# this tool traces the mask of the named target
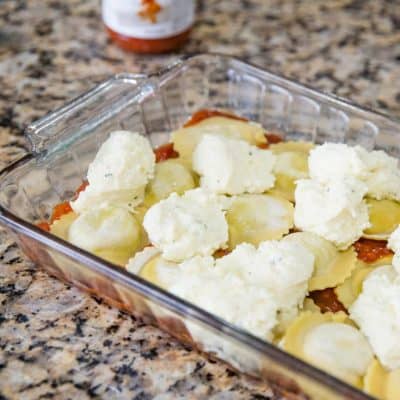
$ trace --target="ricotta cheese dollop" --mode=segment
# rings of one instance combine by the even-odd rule
[[[155,157],[148,139],[137,133],[126,131],[116,131],[111,133],[109,137],[101,146],[95,158],[88,168],[87,179],[89,184],[86,188],[71,205],[75,212],[79,213],[97,206],[108,205],[119,205],[132,209],[143,200],[145,187],[149,180],[153,177],[155,164]]]
[[[379,200],[384,199],[391,199],[399,201],[400,199],[400,170],[398,166],[398,160],[395,158],[390,156],[383,151],[373,151],[368,153],[365,159],[368,169],[368,174],[365,181],[368,187],[368,194],[369,196]]]
[[[400,368],[400,275],[390,266],[382,266],[370,273],[364,282],[362,292],[350,308],[350,316],[358,325],[369,341],[376,355],[383,366],[390,370],[394,370]]]
[[[364,183],[352,178],[323,183],[312,179],[298,180],[295,192],[295,203],[294,219],[295,225],[302,230],[314,233],[332,242],[340,249],[345,249],[358,239],[369,225],[368,207],[363,199],[367,189]]]
[[[350,176],[359,179],[365,179],[367,175],[367,167],[361,154],[367,152],[359,146],[352,147],[342,143],[326,143],[312,149],[308,158],[309,174],[311,178],[320,182],[325,183],[345,178]]]
[[[193,156],[193,168],[201,177],[201,186],[215,193],[235,195],[245,193],[262,193],[274,186],[275,179],[273,173],[273,169],[276,157],[271,151],[259,148],[243,140],[218,135],[206,134],[201,139],[194,151]]]
[[[233,270],[226,270],[215,265],[215,261],[211,256],[205,257],[198,256],[184,262],[177,267],[170,267],[168,272],[165,266],[162,272],[162,264],[158,264],[158,274],[167,289],[176,295],[222,318],[231,323],[243,328],[260,337],[272,340],[272,330],[276,324],[277,318],[277,305],[276,300],[269,290],[259,285],[254,285],[244,276]]]
[[[211,257],[195,257],[180,264],[172,267],[158,262],[157,271],[158,279],[162,285],[175,294],[190,301],[199,306],[263,338],[272,339],[272,331],[281,320],[281,314],[289,314],[295,318],[307,292],[307,282],[312,273],[314,258],[312,254],[302,246],[292,243],[273,241],[264,242],[257,248],[252,245],[244,243],[237,246],[230,254],[218,259]]]
[[[186,192],[181,196],[173,193],[166,199],[152,206],[146,213],[144,217],[143,225],[152,244],[161,251],[165,259],[178,262],[196,255],[210,255],[219,248],[226,248],[228,239],[228,226],[225,216],[224,207],[224,199],[220,196],[208,193],[201,189],[194,189]]]
[[[382,151],[368,151],[360,146],[349,146],[345,144],[331,143],[326,143],[311,150],[309,158],[309,169],[310,177],[320,182],[325,183],[345,179],[350,176],[363,182],[367,185],[367,195],[378,200],[383,199],[389,199],[400,200],[400,170],[398,166],[398,160]]]

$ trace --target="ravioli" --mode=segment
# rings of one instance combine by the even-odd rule
[[[163,259],[159,250],[152,246],[148,246],[140,252],[136,253],[134,257],[131,258],[126,266],[127,270],[132,273],[138,275],[142,278],[145,279],[155,285],[165,288],[161,282],[165,280],[161,279],[160,274],[160,270],[162,274],[166,269],[168,273],[169,268],[174,266],[178,264],[167,261]]]
[[[299,315],[293,323],[288,328],[281,342],[281,347],[290,353],[358,387],[362,386],[362,378],[373,357],[372,351],[366,339],[348,318],[346,314],[342,312],[336,313],[321,313],[306,311]]]
[[[140,243],[138,247],[140,249],[141,249],[150,244],[150,242],[148,238],[148,236],[143,226],[143,223],[144,217],[149,208],[146,204],[146,202],[145,202],[135,208],[132,212],[133,215],[138,224],[140,232]]]
[[[307,311],[319,313],[320,311],[320,309],[311,298],[307,297],[304,301],[303,308],[304,311]]]
[[[234,197],[231,205],[226,213],[226,218],[228,223],[229,235],[229,248],[233,249],[239,244],[244,242],[256,245],[266,240],[274,240],[281,239],[293,226],[293,205],[288,201],[282,198],[265,194],[246,194]]]
[[[296,186],[296,180],[303,179],[308,177],[308,156],[309,151],[313,146],[313,144],[304,142],[281,142],[270,146],[270,150],[277,156],[277,160],[275,164],[274,171],[276,179],[274,187],[268,193],[278,195],[294,203],[294,194]]]
[[[179,194],[183,194],[187,190],[193,189],[196,185],[194,177],[190,169],[185,166],[179,159],[170,159],[157,163],[155,167],[154,176],[147,186],[145,193],[144,204],[148,207],[168,197],[171,193],[175,192]]]
[[[296,186],[296,180],[308,177],[308,162],[307,164],[308,154],[301,152],[284,152],[276,155],[277,159],[274,169],[275,177],[275,186],[268,192],[272,194],[277,194],[294,203],[294,194]]]
[[[392,256],[388,256],[380,259],[373,263],[365,263],[361,260],[357,260],[355,267],[352,272],[350,277],[347,278],[344,282],[337,286],[334,290],[339,300],[348,310],[355,301],[362,290],[362,286],[363,282],[370,272],[372,272],[376,267],[384,265],[391,264]]]
[[[124,267],[129,259],[132,255],[132,250],[126,249],[98,249],[100,250],[93,251],[93,254],[110,262],[114,264],[116,264],[122,267]]]
[[[160,286],[160,281],[158,277],[157,271],[157,267],[159,260],[160,262],[161,256],[159,255],[155,257],[154,257],[147,262],[140,271],[139,274],[141,277],[147,280],[156,285]]]
[[[125,265],[128,260],[140,247],[142,242],[141,233],[141,228],[136,219],[129,211],[124,208],[116,207],[105,207],[103,208],[95,208],[91,211],[87,211],[79,215],[71,224],[68,230],[68,240],[75,245],[81,248],[118,265]]]
[[[367,203],[369,211],[369,218],[371,225],[368,229],[365,230],[363,236],[367,238],[379,240],[383,240],[387,239],[400,223],[400,203],[396,201],[386,199],[382,200],[378,200],[367,198]]]
[[[312,291],[335,287],[343,282],[351,275],[352,271],[356,266],[357,256],[353,248],[344,251],[340,251],[329,241],[315,234],[308,232],[296,232],[287,236],[282,240],[292,241],[296,242],[304,246],[314,254],[315,258],[313,275],[309,281],[309,290]]]
[[[314,144],[310,142],[300,141],[284,141],[274,144],[270,144],[269,148],[272,152],[276,154],[280,154],[286,152],[300,152],[308,154],[310,150],[314,148],[315,146]]]
[[[75,212],[71,212],[61,216],[61,217],[53,222],[50,227],[50,233],[51,233],[60,238],[66,240],[68,240],[68,235],[69,229],[74,220],[79,216]]]
[[[370,365],[364,378],[363,389],[369,394],[383,400],[400,400],[400,369],[392,371],[387,371],[380,363],[376,358]]]
[[[260,124],[252,122],[243,121],[225,117],[216,116],[205,119],[191,126],[185,127],[172,132],[171,139],[174,145],[174,148],[179,154],[182,159],[191,164],[192,155],[195,148],[204,134],[212,134],[221,135],[233,138],[245,140],[249,143],[255,145],[263,144],[267,142],[264,130]]]

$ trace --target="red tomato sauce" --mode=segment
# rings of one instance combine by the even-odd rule
[[[50,230],[50,224],[47,222],[40,222],[36,224],[36,226],[45,231],[49,232]]]
[[[36,224],[36,226],[43,230],[48,231],[50,231],[50,225],[55,221],[61,218],[62,216],[67,214],[73,211],[69,201],[65,201],[54,206],[52,214],[50,220],[50,222],[47,222],[43,221]],[[80,192],[81,192],[88,186],[88,182],[86,180],[82,182],[82,183],[77,189],[75,193],[74,198],[75,199],[77,198]]]
[[[274,144],[279,143],[283,141],[283,138],[280,136],[276,134],[272,133],[266,133],[265,136],[268,142],[268,144]]]
[[[309,296],[320,309],[322,313],[329,312],[333,312],[333,313],[341,311],[347,312],[347,311],[343,304],[339,301],[335,292],[333,288],[326,288],[328,289],[319,290],[310,292]]]
[[[178,152],[174,150],[173,143],[168,143],[163,145],[162,145],[155,149],[154,148],[154,152],[156,159],[156,163],[163,161],[173,158],[175,158],[179,157],[179,153]]]
[[[72,207],[71,207],[69,202],[67,201],[56,205],[53,210],[52,217],[51,215],[50,223],[52,223],[56,220],[60,219],[63,215],[70,213],[72,211]]]
[[[184,127],[187,127],[192,126],[208,118],[219,116],[242,121],[249,121],[246,118],[237,116],[237,115],[226,112],[216,110],[208,109],[201,109],[193,114],[189,120],[184,124]]]
[[[357,253],[357,258],[367,263],[371,263],[376,261],[386,256],[393,255],[393,253],[387,246],[387,241],[383,240],[375,240],[362,238],[354,243],[354,247]]]
[[[79,186],[75,192],[74,200],[75,199],[77,199],[80,193],[86,189],[86,188],[89,184],[87,180],[85,180],[85,182],[84,180],[80,186]]]
[[[213,255],[215,258],[219,258],[223,257],[227,255],[231,252],[229,249],[219,249],[215,251]]]
[[[256,146],[262,149],[268,149],[271,144],[274,144],[279,143],[283,141],[283,138],[280,136],[276,134],[272,133],[265,133],[265,135],[264,135],[268,142],[259,144]]]

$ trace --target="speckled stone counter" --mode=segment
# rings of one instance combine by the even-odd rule
[[[181,345],[157,329],[144,324],[46,275],[27,260],[10,237],[0,231],[0,399],[84,399],[91,398],[120,399],[175,399],[179,398],[248,399],[283,399],[278,390],[235,373],[222,363],[211,361]],[[198,17],[190,42],[182,51],[187,53],[213,51],[232,54],[323,90],[332,91],[362,104],[395,114],[400,114],[400,1],[346,1],[245,0],[239,1],[205,0],[199,3]],[[119,72],[151,72],[180,55],[146,57],[124,53],[109,42],[104,32],[99,14],[100,3],[95,0],[28,0],[0,2],[0,168],[27,152],[27,143],[22,133],[25,126],[110,75]]]

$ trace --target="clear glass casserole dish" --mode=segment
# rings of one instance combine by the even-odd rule
[[[124,74],[115,76],[28,127],[27,134],[31,144],[31,153],[1,172],[0,191],[0,222],[14,234],[21,247],[32,260],[56,277],[73,284],[165,330],[182,341],[228,362],[241,371],[267,379],[288,399],[371,399],[366,394],[282,351],[276,347],[182,300],[143,280],[36,227],[35,223],[48,219],[55,205],[71,198],[85,177],[88,165],[93,159],[100,145],[112,130],[121,129],[136,131],[148,136],[154,147],[168,141],[168,132],[181,126],[196,111],[202,108],[222,109],[261,123],[268,130],[292,140],[305,140],[318,143],[328,141],[362,145],[368,149],[382,149],[397,157],[400,153],[398,136],[400,122],[381,114],[360,108],[341,99],[321,93],[233,58],[219,55],[208,54],[189,57],[179,61],[157,74],[148,76]]]

